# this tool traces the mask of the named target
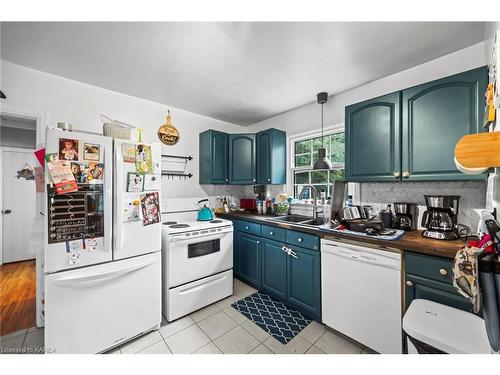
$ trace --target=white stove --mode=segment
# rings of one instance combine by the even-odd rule
[[[164,233],[169,234],[175,234],[180,233],[193,232],[203,230],[207,230],[220,227],[227,226],[232,226],[232,222],[228,220],[215,218],[217,219],[209,221],[200,221],[178,220],[167,220],[163,221],[163,229]]]
[[[172,321],[233,294],[233,226],[231,221],[220,219],[209,221],[164,220],[162,224],[163,302],[163,313],[168,321]]]

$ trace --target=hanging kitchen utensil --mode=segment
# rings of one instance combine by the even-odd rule
[[[157,132],[158,137],[163,144],[170,146],[174,145],[178,142],[180,138],[179,133],[176,127],[172,123],[172,118],[169,110],[168,112],[167,119],[165,124],[161,125]]]
[[[457,168],[466,170],[483,169],[485,171],[489,168],[500,167],[500,132],[489,132],[487,133],[483,133],[466,135],[458,141],[455,147],[455,157]]]
[[[494,104],[494,83],[489,83],[485,95],[486,99],[486,103],[484,117],[484,123],[483,127],[485,128],[489,128],[491,124],[495,123],[496,112]]]

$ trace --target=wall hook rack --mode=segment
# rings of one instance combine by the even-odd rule
[[[163,176],[167,176],[168,178],[173,177],[171,178],[179,177],[179,179],[184,178],[184,179],[188,178],[192,178],[194,176],[190,173],[179,173],[163,171],[162,172],[161,174],[163,178]]]
[[[182,156],[176,155],[162,154],[161,157],[164,158],[173,158],[184,159],[188,161],[194,160],[192,156]]]

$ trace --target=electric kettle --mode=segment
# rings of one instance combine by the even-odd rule
[[[213,213],[211,209],[207,207],[208,202],[208,199],[203,199],[199,201],[198,200],[198,204],[200,207],[197,216],[197,220],[200,221],[209,221],[213,220]],[[203,207],[200,206],[202,202],[207,202],[203,206]]]

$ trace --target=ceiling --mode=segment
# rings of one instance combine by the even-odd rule
[[[1,26],[1,55],[4,60],[93,85],[176,107],[240,125],[249,125],[297,107],[313,102],[317,92],[327,91],[332,95],[411,67],[484,40],[485,23],[471,22],[342,23],[298,22],[289,23],[237,22],[221,23],[139,22],[63,22],[23,23],[3,22]]]

